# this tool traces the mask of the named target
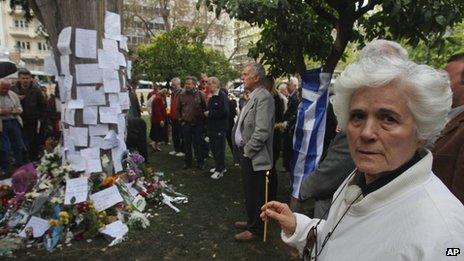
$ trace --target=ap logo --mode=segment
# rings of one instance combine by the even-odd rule
[[[458,248],[447,248],[446,252],[446,256],[456,256],[460,254],[460,249]]]

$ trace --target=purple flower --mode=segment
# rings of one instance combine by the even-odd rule
[[[143,156],[142,156],[137,152],[135,152],[130,154],[130,159],[136,164],[140,164],[144,162],[145,160]]]

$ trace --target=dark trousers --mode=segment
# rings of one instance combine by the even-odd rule
[[[24,162],[22,153],[24,147],[21,130],[21,127],[19,123],[15,118],[10,120],[3,120],[2,122],[3,126],[3,130],[0,134],[0,140],[1,144],[0,151],[0,167],[4,172],[8,172],[9,167],[8,164],[9,154],[11,150],[12,153],[15,160],[16,165],[22,165]]]
[[[228,129],[226,133],[226,139],[231,152],[233,157],[234,163],[237,164],[240,162],[240,158],[239,153],[236,148],[233,144],[232,141],[232,129]]]
[[[225,131],[220,131],[216,132],[211,132],[209,133],[210,141],[210,146],[213,156],[215,165],[215,169],[218,173],[219,172],[223,171],[225,168],[225,135],[226,135]]]
[[[247,223],[247,230],[256,235],[261,235],[263,231],[263,222],[259,216],[261,212],[261,208],[264,204],[265,196],[265,175],[266,171],[253,171],[252,163],[251,159],[243,156],[243,149],[240,154],[240,164],[242,176],[242,180],[244,188],[245,200],[245,206],[248,218]]]
[[[147,141],[147,128],[146,124],[144,120],[139,118],[131,118],[133,119],[128,119],[127,124],[127,135],[126,144],[129,150],[137,150],[148,162]]]
[[[184,152],[183,146],[184,147],[183,143],[182,132],[182,127],[179,121],[177,120],[171,120],[171,124],[172,138],[174,149],[177,152]]]
[[[190,167],[192,163],[192,145],[194,150],[198,166],[203,166],[204,160],[203,154],[200,147],[203,140],[203,133],[204,129],[203,124],[198,124],[184,123],[182,126],[183,139],[184,143],[185,157],[185,164]]]
[[[293,155],[293,133],[285,132],[283,136],[283,149],[282,158],[283,156],[282,162],[283,166],[286,171],[291,171],[291,163]]]
[[[38,119],[29,119],[23,121],[23,134],[24,140],[28,153],[29,161],[37,161],[39,158],[39,154],[40,138],[37,130],[38,124]]]

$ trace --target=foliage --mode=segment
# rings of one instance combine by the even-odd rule
[[[203,44],[204,34],[198,29],[190,30],[185,27],[177,27],[170,31],[156,36],[152,40],[150,44],[140,45],[135,53],[134,70],[136,76],[147,78],[154,81],[168,81],[174,77],[185,77],[189,75],[200,75],[200,73],[205,73],[216,76],[224,82],[235,78],[239,75],[233,69],[229,62],[220,52],[207,48]]]
[[[441,37],[438,39],[426,42],[421,40],[416,46],[412,47],[408,47],[408,51],[412,59],[420,63],[425,63],[430,65],[436,68],[444,68],[447,62],[447,59],[452,55],[460,52],[464,52],[464,23],[460,23],[454,27],[448,37]]]
[[[253,57],[261,56],[261,62],[271,65],[271,71],[274,76],[285,74],[302,73],[306,68],[304,61],[310,59],[322,63],[325,71],[332,72],[343,55],[348,42],[356,42],[361,48],[366,40],[370,40],[378,37],[397,40],[406,39],[410,45],[415,46],[422,40],[430,39],[431,35],[443,35],[446,29],[463,20],[464,1],[460,0],[361,0],[345,1],[323,0],[307,0],[303,1],[293,0],[274,0],[270,1],[260,0],[199,0],[200,4],[205,3],[219,10],[225,10],[231,17],[246,21],[263,29],[261,34],[262,38],[256,47],[250,51],[249,55]],[[440,37],[434,37],[437,41]]]

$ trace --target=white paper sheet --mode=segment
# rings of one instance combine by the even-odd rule
[[[128,37],[123,35],[122,34],[120,41],[119,40],[120,46],[120,48],[126,51],[126,52],[130,51],[128,49],[127,41],[128,43]]]
[[[36,238],[41,237],[50,227],[48,220],[33,216],[31,216],[24,229],[20,232],[19,236],[25,238],[26,236],[25,231],[27,227],[31,227],[33,230],[33,237]]]
[[[118,138],[121,140],[125,140],[126,128],[126,120],[123,114],[119,114],[118,117],[118,126],[117,124],[118,130]]]
[[[67,55],[72,54],[71,45],[70,47],[71,41],[72,31],[72,27],[67,27],[63,29],[62,30],[59,35],[57,45],[58,50],[60,51],[61,55]]]
[[[63,145],[64,149],[70,151],[71,153],[75,151],[74,139],[70,136],[69,131],[69,129],[63,129]]]
[[[64,111],[65,122],[70,125],[74,126],[75,124],[75,109],[67,109],[67,107]]]
[[[76,53],[76,57],[85,58],[90,58],[95,59],[96,57],[97,43],[97,31],[95,30],[90,30],[78,28],[76,28],[75,45]]]
[[[116,40],[120,40],[121,38],[121,19],[119,14],[107,11],[105,13],[104,30],[105,28],[105,38],[108,38]]]
[[[120,92],[120,88],[119,73],[117,70],[103,69],[103,80],[104,92],[107,93],[118,93]]]
[[[55,60],[53,55],[44,58],[44,72],[51,75],[57,75],[59,74],[58,71]]]
[[[87,147],[88,145],[88,128],[76,127],[71,127],[69,128],[70,132],[70,136],[73,138],[75,146],[82,147]]]
[[[126,67],[127,63],[126,64],[126,59],[123,53],[119,52],[115,53],[117,54],[118,65],[124,67]]]
[[[107,51],[116,52],[118,51],[118,42],[116,40],[110,39],[102,39],[102,41],[103,49]]]
[[[99,172],[102,172],[102,168],[100,158],[100,149],[98,148],[88,148],[80,151],[81,155],[85,159],[86,163],[86,168],[85,173],[87,174]]]
[[[72,205],[71,201],[74,196],[75,199],[74,204],[80,203],[85,201],[87,200],[88,190],[88,179],[84,177],[79,177],[81,178],[68,179],[66,180],[65,199],[64,204],[67,205]]]
[[[75,65],[76,73],[76,80],[77,84],[91,84],[99,82],[102,82],[102,73],[100,69],[98,68],[98,64],[77,64]]]
[[[118,70],[120,65],[120,59],[119,52],[105,50],[103,49],[98,49],[98,62],[99,68],[104,69],[109,69]]]
[[[105,226],[104,228],[100,229],[100,232],[109,236],[113,238],[121,238],[128,232],[128,228],[127,225],[126,225],[119,220]]]
[[[65,85],[65,76],[58,76],[56,79],[58,85],[59,91],[59,98],[61,102],[61,103],[65,103],[67,100],[67,89]]]
[[[95,148],[99,148],[103,149],[104,139],[103,137],[97,136],[90,136],[90,146],[88,147]]]
[[[103,139],[102,149],[109,149],[114,148],[119,146],[119,140],[116,133],[112,130],[111,129]]]
[[[85,106],[83,110],[83,122],[84,124],[95,125],[97,124],[98,116],[98,107],[96,106]]]
[[[60,57],[61,71],[61,75],[71,75],[70,70],[69,55],[63,55],[61,56]]]
[[[126,71],[127,79],[129,79],[130,81],[131,77],[132,63],[132,61],[128,60],[127,62],[127,66]]]
[[[118,122],[118,110],[117,108],[109,107],[99,107],[99,111],[100,121],[102,123],[110,123],[117,124]]]
[[[69,100],[67,104],[67,109],[83,109],[84,107],[84,101],[81,99],[78,99],[74,100]]]
[[[123,139],[119,139],[118,137],[119,141],[119,146],[111,150],[113,163],[115,172],[119,172],[123,170],[122,165],[122,156],[123,154],[127,149],[126,145]]]
[[[106,101],[105,97],[104,88],[100,88],[97,90],[95,86],[79,86],[75,89],[77,89],[77,99],[81,99],[84,100],[84,105],[87,106],[106,105]]]
[[[92,136],[100,136],[108,134],[109,128],[108,124],[100,124],[93,126],[89,126],[89,135]]]
[[[129,92],[120,92],[119,95],[119,101],[122,110],[128,110],[130,106]]]
[[[81,153],[69,152],[67,155],[67,160],[70,164],[73,170],[78,172],[80,171],[84,171],[86,167],[86,164],[84,158],[79,154]]]
[[[93,201],[95,208],[98,212],[102,211],[118,203],[123,201],[123,200],[116,186],[114,185],[106,189],[100,191],[91,195],[90,194],[90,199]]]

